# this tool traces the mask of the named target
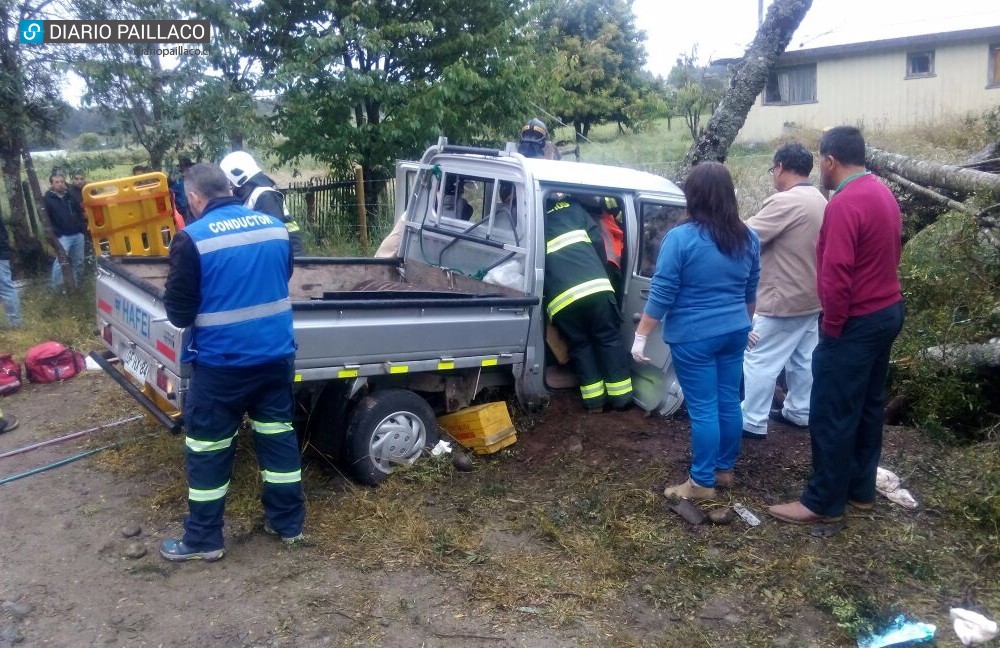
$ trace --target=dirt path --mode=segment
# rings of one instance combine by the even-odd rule
[[[135,505],[141,489],[151,486],[121,481],[86,460],[0,486],[0,535],[5,541],[0,554],[0,601],[7,602],[0,614],[0,646],[305,646],[309,645],[458,646],[548,646],[577,644],[543,627],[496,626],[471,616],[457,590],[449,590],[431,573],[363,573],[325,559],[316,549],[287,550],[259,532],[229,533],[230,554],[217,564],[168,564],[157,555],[158,541],[179,531],[181,519],[153,520]],[[117,389],[106,377],[89,374],[59,385],[29,385],[3,402],[4,409],[19,416],[21,427],[0,437],[0,453],[113,419],[92,411],[95,393]],[[73,454],[89,446],[73,441],[0,461],[0,476],[11,475]],[[122,535],[123,527],[140,524],[139,540],[149,552],[140,559],[124,557],[129,540]],[[138,423],[116,432],[101,432],[90,446],[156,429]]]

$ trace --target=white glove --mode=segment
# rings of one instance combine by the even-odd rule
[[[748,341],[746,347],[746,351],[752,350],[758,343],[760,338],[759,334],[752,330],[748,333]]]
[[[636,334],[634,340],[631,350],[631,355],[634,360],[639,363],[645,363],[650,361],[650,359],[644,355],[644,351],[647,339],[647,335]]]

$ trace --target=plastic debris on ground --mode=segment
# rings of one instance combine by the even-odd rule
[[[451,443],[441,440],[439,440],[437,444],[431,449],[430,454],[434,457],[439,457],[452,452]]]
[[[894,473],[878,466],[876,478],[876,491],[893,502],[908,509],[914,509],[918,507],[918,503],[907,489],[900,488],[901,482],[900,478]]]
[[[983,643],[992,639],[1000,633],[997,622],[993,621],[978,613],[960,608],[951,608],[950,616],[954,623],[954,629],[963,645],[968,646]]]
[[[733,509],[749,526],[754,527],[758,526],[761,522],[759,518],[741,503],[734,503]]]
[[[904,615],[898,615],[889,626],[879,633],[868,637],[858,638],[857,648],[884,648],[922,643],[923,642],[933,640],[936,630],[936,625],[907,620]]]

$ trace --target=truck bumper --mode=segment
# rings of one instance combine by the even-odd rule
[[[159,409],[154,401],[147,396],[125,376],[108,362],[104,355],[93,350],[88,356],[95,362],[117,383],[153,417],[155,421],[164,427],[173,434],[179,434],[183,428],[183,424],[180,420],[176,420]]]

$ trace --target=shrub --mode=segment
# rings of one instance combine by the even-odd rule
[[[914,236],[904,249],[900,270],[908,316],[896,347],[892,383],[894,391],[903,394],[911,404],[914,423],[937,435],[972,440],[980,438],[984,427],[995,421],[1000,411],[995,393],[1000,392],[996,374],[985,374],[969,369],[949,370],[928,361],[923,357],[924,350],[933,346],[982,342],[1000,329],[1000,313],[997,296],[1000,291],[1000,253],[981,239],[976,224],[968,214],[948,213]]]

